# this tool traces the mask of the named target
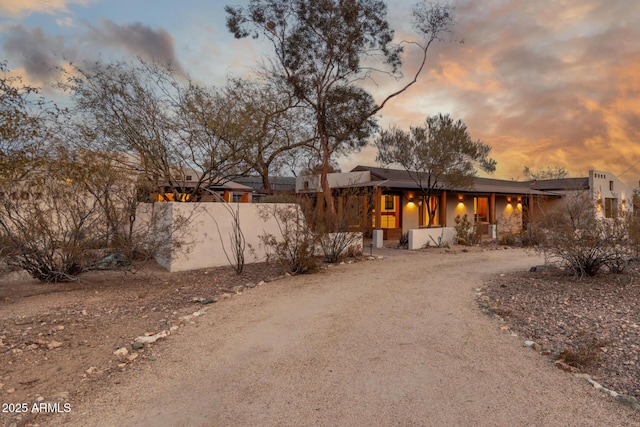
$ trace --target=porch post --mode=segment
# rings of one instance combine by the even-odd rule
[[[363,227],[362,229],[367,231],[367,234],[371,228],[371,222],[368,218],[368,214],[369,206],[368,197],[369,196],[366,195],[357,197],[362,197],[361,215]]]
[[[491,225],[495,224],[495,205],[496,197],[495,193],[491,193],[489,201],[489,224]]]
[[[381,202],[382,191],[380,187],[376,187],[375,200],[375,218],[374,229],[380,229],[381,227],[381,210],[382,200]]]
[[[446,227],[447,225],[447,193],[446,191],[442,191],[440,198],[440,210],[439,208],[440,223],[442,227]]]
[[[223,200],[228,203],[230,203],[232,199],[232,194],[229,190],[225,190],[223,194]]]
[[[530,223],[533,219],[533,215],[534,201],[533,194],[529,194],[528,197],[528,219]]]

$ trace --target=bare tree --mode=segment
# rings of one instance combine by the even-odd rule
[[[383,132],[376,142],[378,150],[377,161],[385,165],[397,163],[405,169],[420,189],[423,195],[427,200],[441,190],[445,184],[450,187],[470,187],[477,172],[476,167],[488,172],[495,172],[496,164],[495,160],[488,157],[491,147],[479,140],[472,140],[465,124],[460,120],[455,121],[448,115],[439,114],[426,118],[424,127],[413,127],[407,132],[395,127]],[[428,209],[429,226],[437,210],[437,202]]]
[[[168,191],[174,201],[195,201],[202,189],[226,182],[230,177],[244,173],[242,138],[238,138],[243,125],[233,118],[235,101],[220,91],[202,87],[177,75],[171,67],[139,61],[135,64],[116,62],[107,64],[97,63],[85,68],[76,66],[64,87],[72,93],[83,138],[90,145],[105,151],[117,151],[130,154],[143,179],[158,186],[157,193],[163,198]]]
[[[567,171],[564,167],[558,166],[548,166],[545,168],[539,168],[534,171],[525,165],[523,171],[525,178],[531,180],[537,180],[560,179],[565,178],[569,175]]]
[[[272,79],[268,75],[258,80],[230,79],[224,91],[226,97],[235,100],[232,113],[232,119],[238,122],[239,133],[238,137],[243,141],[237,145],[245,149],[241,156],[249,169],[256,172],[262,179],[263,187],[267,192],[271,191],[270,175],[283,169],[290,157],[295,158],[312,147],[316,139],[313,125],[309,119],[309,110],[290,92],[289,88]]]
[[[228,30],[238,38],[252,36],[265,38],[273,48],[274,75],[281,76],[292,89],[294,94],[313,111],[321,164],[321,184],[326,204],[335,217],[336,211],[327,176],[331,159],[336,153],[348,151],[366,145],[367,137],[377,128],[374,115],[384,107],[388,101],[401,94],[416,82],[425,65],[429,46],[449,32],[453,19],[452,8],[444,6],[419,3],[413,10],[414,27],[424,41],[413,44],[420,49],[422,57],[413,79],[389,95],[376,105],[370,94],[355,84],[360,81],[371,78],[374,73],[381,72],[397,76],[401,66],[402,45],[394,42],[394,33],[386,20],[387,6],[381,0],[325,1],[299,0],[250,0],[248,7],[226,6]],[[363,65],[363,59],[379,64],[380,68]]]

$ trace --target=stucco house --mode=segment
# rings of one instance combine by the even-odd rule
[[[358,166],[349,172],[329,174],[328,179],[332,189],[339,198],[355,189],[369,189],[366,195],[359,194],[364,212],[370,212],[371,219],[366,219],[366,231],[382,230],[385,240],[398,239],[402,233],[417,229],[454,226],[456,217],[467,215],[469,219],[479,224],[484,235],[495,239],[500,223],[517,222],[518,229],[525,229],[533,218],[562,198],[568,191],[581,190],[591,190],[600,215],[604,217],[614,215],[618,209],[633,210],[630,200],[633,190],[610,172],[591,170],[588,177],[533,181],[517,181],[475,177],[472,187],[464,188],[449,185],[445,182],[441,182],[429,198],[424,197],[419,185],[406,170],[364,166]],[[297,177],[296,192],[301,194],[321,192],[319,175]],[[436,211],[429,225],[428,208]]]

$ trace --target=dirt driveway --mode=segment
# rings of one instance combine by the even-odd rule
[[[488,275],[530,267],[540,262],[518,249],[454,254],[422,252],[334,267],[324,274],[293,277],[263,285],[215,305],[191,327],[182,328],[157,347],[156,358],[89,401],[74,403],[71,414],[46,418],[48,422],[72,425],[118,426],[151,425],[155,426],[338,425],[512,426],[517,425],[581,426],[598,425],[640,425],[639,416],[596,391],[583,380],[555,368],[552,363],[522,345],[522,339],[500,330],[499,325],[479,310],[474,299],[476,289]]]

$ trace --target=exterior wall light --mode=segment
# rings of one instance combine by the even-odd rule
[[[458,197],[458,202],[459,204],[463,204],[464,202],[464,196],[461,194],[459,194]]]

